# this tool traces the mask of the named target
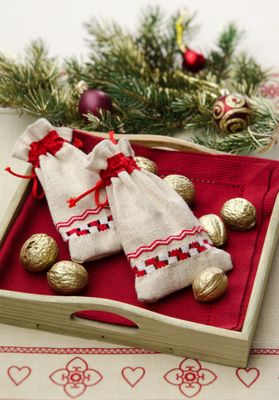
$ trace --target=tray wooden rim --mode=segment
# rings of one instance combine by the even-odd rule
[[[242,367],[247,365],[249,352],[266,286],[279,234],[279,195],[278,193],[274,206],[257,271],[242,330],[234,331],[170,317],[124,303],[104,299],[74,296],[51,296],[16,292],[0,289],[0,297],[2,305],[2,312],[0,312],[0,321],[16,325],[29,326],[46,330],[55,331],[55,321],[45,321],[39,317],[38,310],[49,313],[49,306],[64,326],[58,330],[62,333],[77,335],[77,330],[83,328],[84,333],[77,336],[89,337],[93,336],[102,340],[108,340],[133,345],[140,343],[141,347],[150,347],[156,350],[173,354],[181,354],[181,350],[186,345],[175,345],[173,339],[169,347],[165,345],[165,339],[157,338],[158,343],[153,342],[149,344],[148,339],[152,331],[160,328],[167,336],[172,329],[183,334],[188,342],[194,334],[188,354],[208,361]],[[218,154],[215,150],[209,149],[185,140],[155,135],[125,135],[133,144],[140,144],[151,147],[159,147],[203,153]],[[90,308],[96,310],[102,310],[118,314],[133,321],[140,328],[137,329],[81,319],[73,316],[75,312]],[[0,246],[4,239],[11,226],[28,188],[29,181],[22,180],[18,186],[8,209],[0,223]],[[27,306],[34,310],[34,318],[30,317],[30,321],[23,321],[22,314]],[[209,342],[213,341],[215,347],[207,354],[203,354],[204,351],[202,341],[206,338]],[[102,138],[108,138],[107,134],[95,132],[81,131]],[[224,356],[221,348],[227,349],[231,350]],[[199,343],[200,349],[195,349],[195,344]],[[10,317],[10,310],[14,312],[14,316]],[[124,135],[116,135],[117,139]],[[25,173],[29,173],[29,167]],[[38,322],[33,321],[37,318]]]

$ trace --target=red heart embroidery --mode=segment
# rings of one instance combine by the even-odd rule
[[[12,366],[8,368],[7,372],[9,377],[15,385],[19,385],[29,377],[31,373],[31,368],[26,366],[20,367],[16,366]]]
[[[236,374],[239,380],[248,388],[250,388],[256,381],[259,377],[260,373],[258,369],[256,368],[249,368],[247,369],[243,368],[239,368],[236,370]]]
[[[121,372],[123,377],[128,384],[132,387],[136,387],[134,386],[139,383],[140,380],[144,377],[145,373],[145,369],[141,367],[134,367],[136,368],[128,367],[124,367]]]

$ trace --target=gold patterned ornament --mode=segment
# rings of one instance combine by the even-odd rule
[[[224,221],[231,229],[238,230],[248,230],[252,228],[256,223],[256,210],[254,206],[247,200],[243,198],[234,198],[225,202],[221,210],[221,216]]]
[[[201,226],[205,228],[206,229],[209,236],[215,246],[219,247],[225,244],[225,243],[227,239],[227,230],[222,220],[218,215],[212,214],[208,214],[203,216],[199,219]]]
[[[68,295],[75,294],[79,292],[87,285],[88,281],[88,274],[85,268],[81,265],[75,262],[71,261],[60,261],[53,265],[51,269],[47,273],[47,279],[48,283],[52,289],[62,294]]]
[[[46,234],[39,233],[41,234],[33,234],[23,245],[20,251],[19,257],[20,261],[26,269],[32,272],[41,272],[46,270],[50,268],[55,262],[57,258],[58,254],[58,248],[56,243],[54,239]]]
[[[195,187],[191,180],[185,176],[173,174],[171,175],[167,175],[163,180],[169,184],[188,204],[192,204],[194,202],[195,196]]]
[[[249,126],[250,122],[251,108],[249,103],[246,97],[240,94],[229,94],[218,98],[214,104],[213,109],[213,117],[216,123],[221,131],[226,134],[230,134],[240,132],[244,130]]]
[[[134,159],[137,165],[142,169],[146,171],[150,172],[154,174],[157,174],[157,167],[155,163],[151,160],[147,158],[139,156],[135,156]]]
[[[211,267],[201,272],[194,280],[192,285],[193,293],[195,299],[200,302],[211,302],[215,300],[224,294],[227,288],[228,283],[228,279],[225,273],[220,269],[215,267]]]

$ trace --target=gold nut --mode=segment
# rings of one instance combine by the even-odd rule
[[[195,187],[191,180],[185,176],[181,175],[173,174],[169,175],[167,175],[163,180],[169,184],[169,186],[173,188],[188,204],[192,204],[194,202],[195,194]]]
[[[206,229],[209,236],[215,246],[219,247],[225,244],[225,243],[227,239],[227,231],[225,226],[222,220],[218,215],[212,214],[208,214],[199,218],[200,223],[202,227]]]
[[[215,300],[224,294],[227,288],[228,283],[228,279],[225,273],[220,269],[215,267],[211,267],[206,269],[199,274],[194,280],[192,285],[193,293],[195,299],[200,302],[210,302]]]
[[[142,169],[146,171],[150,172],[154,174],[157,174],[157,167],[155,163],[151,160],[147,158],[139,156],[135,156],[134,159],[137,165]]]
[[[86,269],[81,265],[75,262],[71,261],[60,261],[53,265],[51,269],[47,273],[47,281],[51,288],[58,292],[62,294],[69,295],[77,293],[81,291],[85,287],[88,282],[88,274]]]
[[[41,234],[33,234],[30,238],[26,240],[21,249],[19,257],[20,261],[26,269],[32,272],[41,272],[46,270],[52,266],[55,262],[57,258],[58,254],[58,248],[56,243],[54,239],[46,234],[39,233]]]
[[[247,200],[243,198],[234,198],[225,202],[221,210],[221,216],[224,221],[231,229],[238,230],[246,230],[250,229],[255,225],[256,221],[256,210],[254,206]]]

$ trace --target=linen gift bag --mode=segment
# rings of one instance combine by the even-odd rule
[[[200,272],[209,267],[217,267],[226,272],[232,268],[231,256],[224,251],[213,247],[208,235],[183,199],[165,182],[156,175],[140,169],[133,159],[134,154],[128,139],[122,138],[117,145],[108,140],[101,141],[87,157],[84,165],[94,173],[99,173],[107,192],[108,199],[116,229],[121,243],[135,275],[135,286],[138,299],[145,302],[153,302],[173,292],[188,286]]]
[[[33,167],[31,178],[34,178],[33,190],[35,197],[43,197],[36,193],[37,179],[38,178],[44,191],[53,221],[64,240],[69,242],[69,249],[72,260],[79,262],[83,262],[100,258],[118,252],[121,248],[114,226],[110,210],[95,203],[88,197],[84,199],[74,208],[68,208],[67,199],[86,189],[99,180],[98,175],[84,168],[83,161],[86,156],[81,150],[72,144],[73,134],[72,129],[64,127],[54,127],[45,119],[40,119],[28,127],[16,142],[12,155],[16,158],[29,162]],[[105,193],[100,194],[105,198]]]

